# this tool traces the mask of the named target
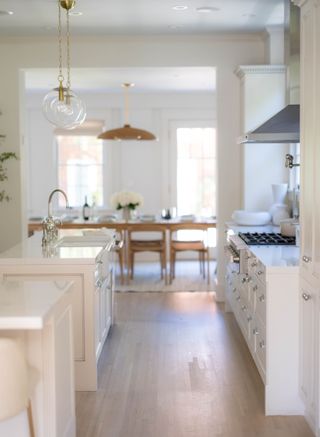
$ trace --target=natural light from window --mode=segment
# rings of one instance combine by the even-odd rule
[[[211,217],[216,215],[216,146],[215,129],[207,127],[197,127],[193,128],[177,128],[177,211],[179,215],[193,214],[199,216]]]
[[[102,141],[93,136],[68,135],[64,136],[60,135],[56,137],[58,149],[58,186],[67,192],[70,206],[75,207],[83,206],[86,195],[90,204],[94,201],[97,206],[102,206],[104,201],[103,194],[103,148]],[[64,199],[59,198],[59,206],[64,207]]]

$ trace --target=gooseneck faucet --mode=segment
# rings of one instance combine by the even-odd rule
[[[43,230],[42,243],[42,247],[54,243],[58,238],[58,226],[61,225],[61,220],[58,218],[54,218],[52,214],[52,199],[55,193],[61,193],[64,197],[66,201],[66,206],[68,209],[69,205],[68,198],[66,194],[63,190],[59,189],[54,189],[50,194],[48,200],[48,216],[44,219],[42,223]]]

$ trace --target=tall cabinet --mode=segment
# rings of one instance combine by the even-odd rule
[[[300,391],[305,407],[305,416],[316,435],[320,437],[319,420],[319,308],[320,284],[320,132],[320,0],[295,0],[294,3],[301,7],[301,203],[300,207],[301,213],[301,250],[300,273]]]

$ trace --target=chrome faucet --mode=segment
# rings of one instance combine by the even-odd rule
[[[68,198],[66,194],[63,190],[59,189],[54,189],[50,194],[48,200],[48,216],[44,219],[42,223],[43,230],[42,243],[42,247],[54,243],[58,238],[58,226],[61,225],[61,220],[58,218],[54,218],[52,214],[52,198],[55,193],[60,192],[64,197],[66,201],[66,206],[68,209],[69,205]]]

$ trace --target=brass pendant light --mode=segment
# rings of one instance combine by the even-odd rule
[[[59,128],[69,129],[73,129],[82,124],[86,116],[86,110],[84,102],[71,90],[70,67],[70,37],[69,16],[69,12],[75,5],[75,0],[57,0],[58,8],[58,28],[59,50],[59,72],[58,79],[59,85],[48,93],[43,99],[42,108],[44,114],[48,121]],[[66,67],[67,73],[66,82],[64,86],[65,79],[63,75],[62,66],[62,36],[61,13],[61,8],[66,11]]]
[[[119,140],[117,141],[126,140],[137,140],[141,141],[146,140],[156,140],[155,135],[145,130],[133,127],[128,123],[129,105],[128,91],[130,87],[132,87],[135,85],[132,83],[124,83],[123,85],[125,92],[125,104],[124,113],[125,123],[123,127],[118,128],[106,131],[102,133],[98,136],[98,139],[111,140]]]

